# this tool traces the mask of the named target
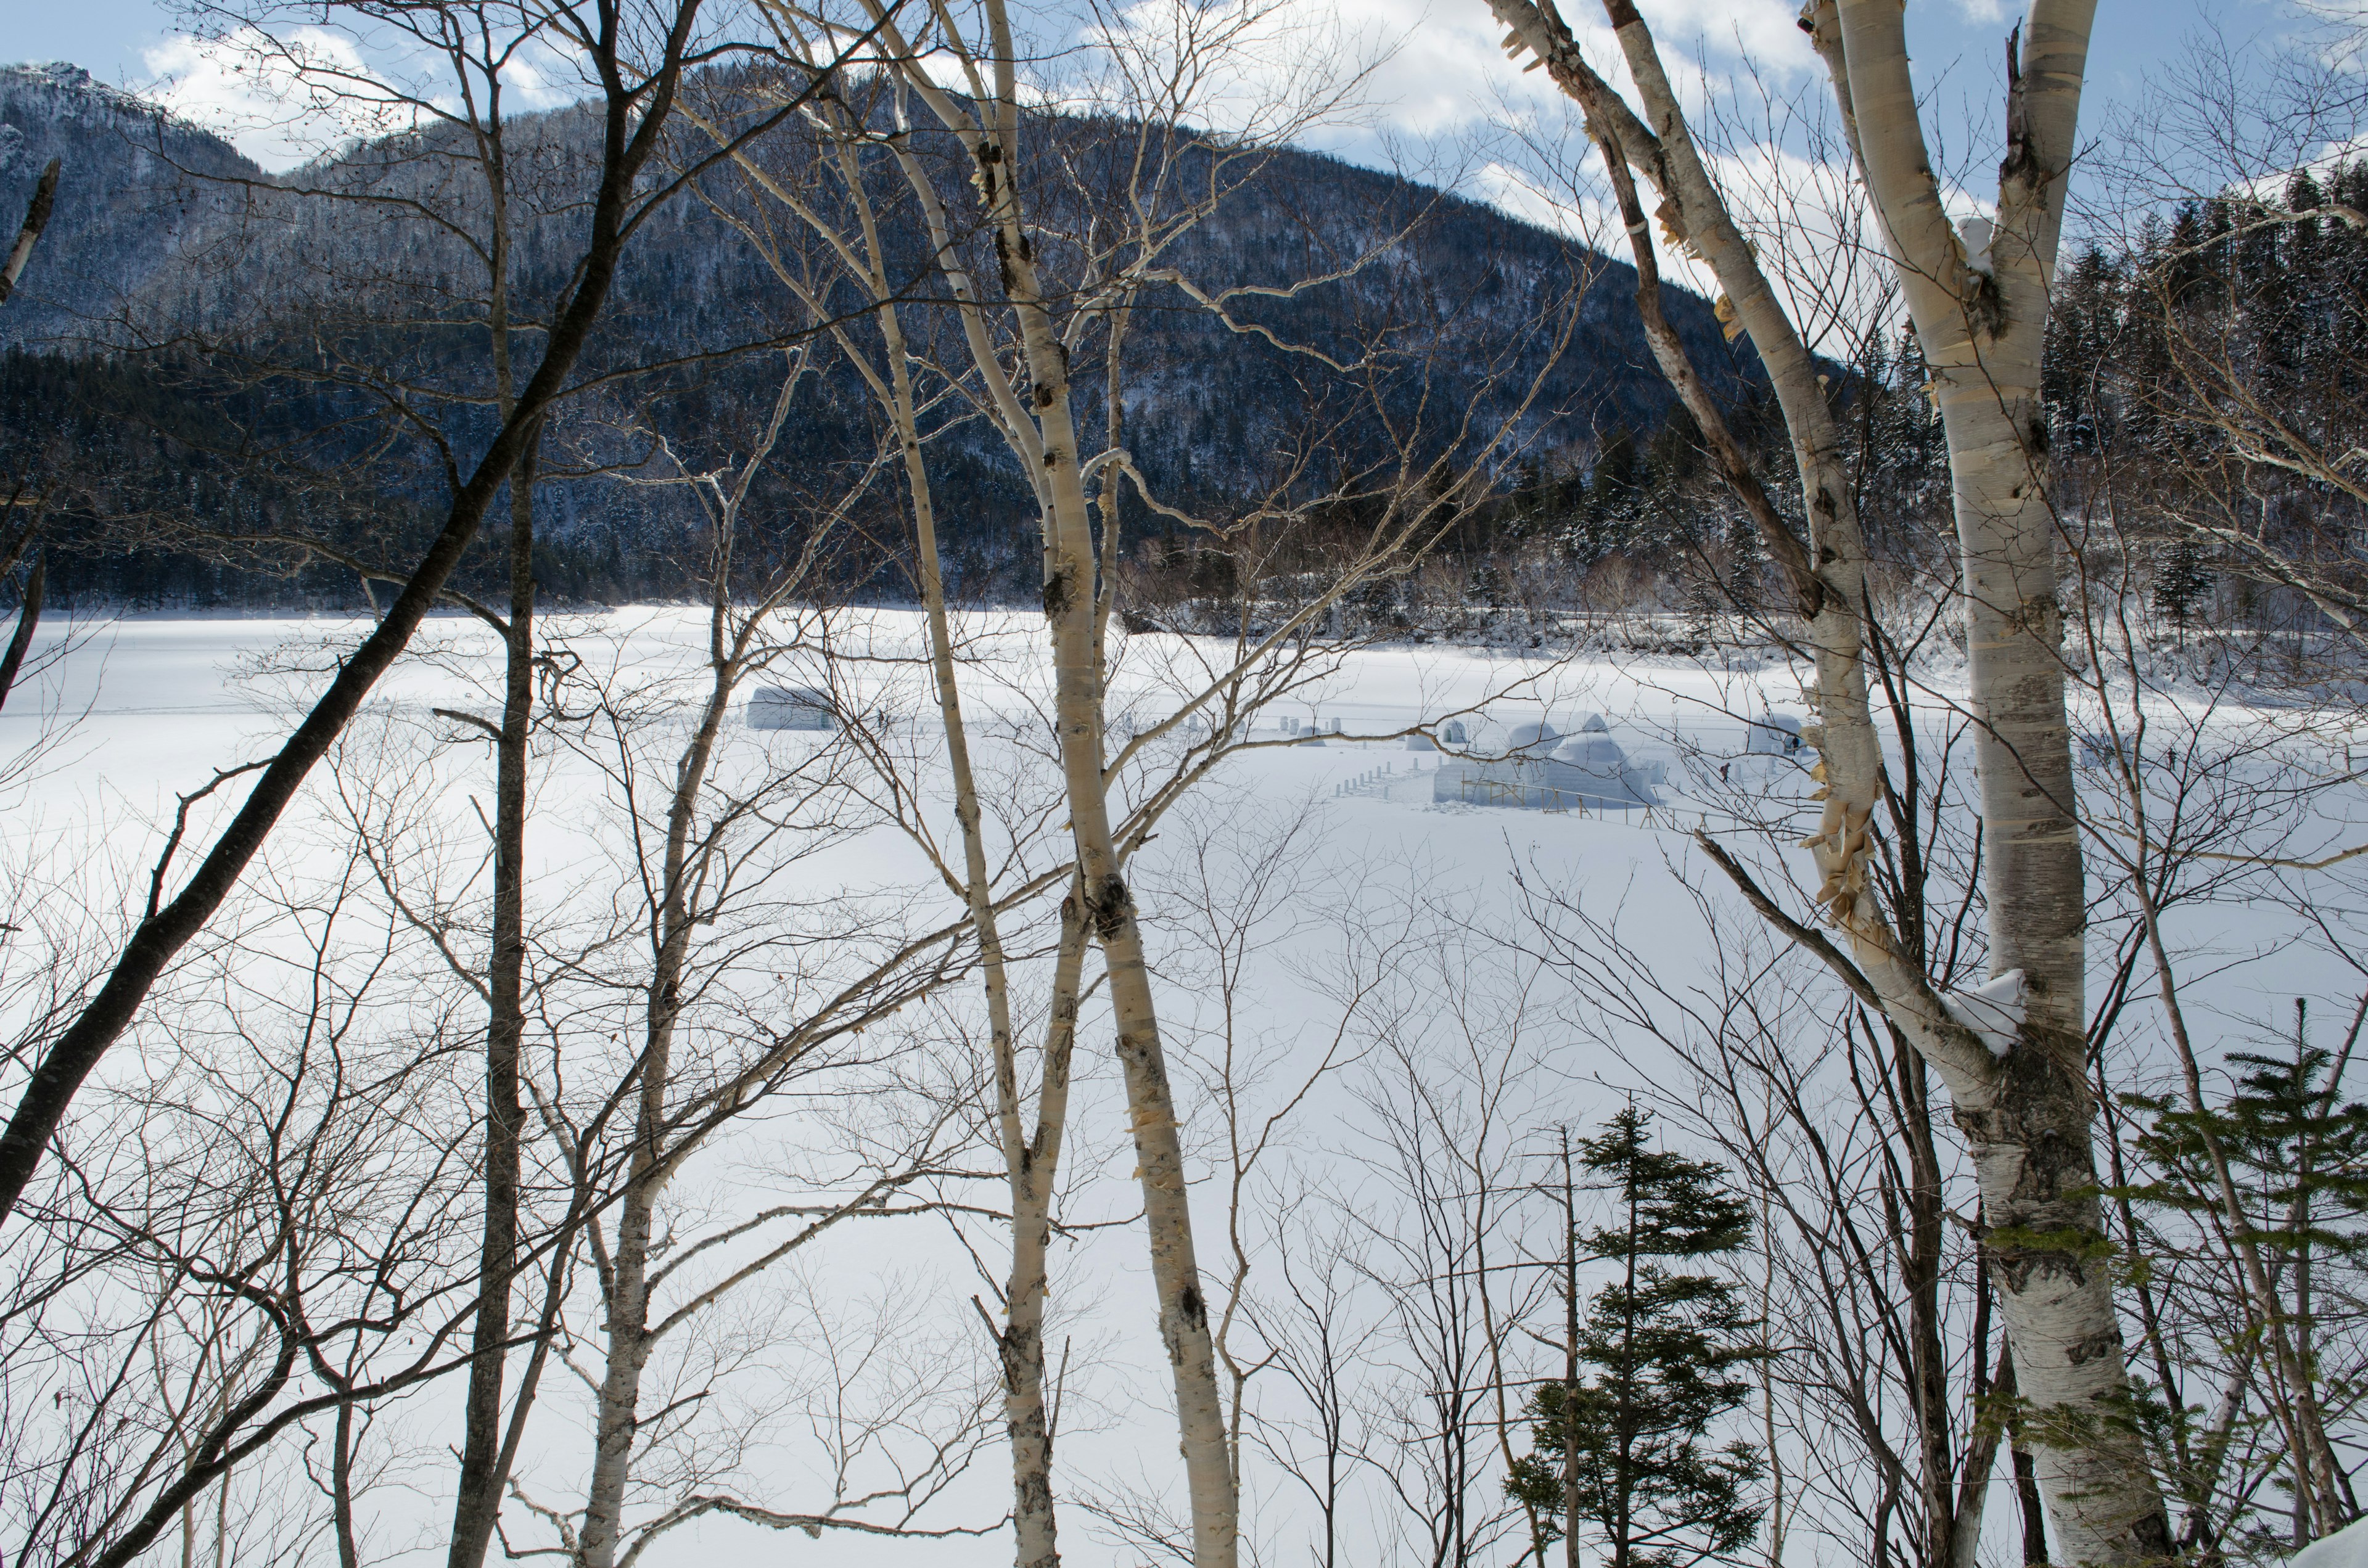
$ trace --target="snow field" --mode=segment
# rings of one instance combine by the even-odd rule
[[[1195,1195],[1202,1270],[1221,1301],[1239,1246],[1253,1297],[1272,1290],[1292,1242],[1281,1218],[1321,1199],[1381,1228],[1403,1199],[1377,1176],[1402,1141],[1389,1109],[1432,1075],[1500,1058],[1506,1096],[1471,1133],[1492,1149],[1558,1122],[1591,1126],[1655,1068],[1646,1045],[1613,1051],[1568,1021],[1587,1000],[1507,945],[1541,891],[1576,898],[1681,978],[1713,941],[1683,882],[1709,872],[1675,825],[1338,795],[1338,786],[1380,766],[1437,766],[1395,733],[1459,711],[1497,726],[1601,711],[1632,757],[1668,763],[1675,824],[1806,822],[1808,781],[1790,759],[1744,756],[1747,719],[1799,708],[1799,683],[1780,664],[1707,670],[1664,660],[1563,664],[1405,647],[1358,652],[1265,713],[1250,740],[1284,742],[1280,717],[1344,729],[1320,747],[1261,744],[1227,760],[1167,820],[1135,868],[1189,1136],[1206,1174]],[[0,717],[0,756],[50,715],[80,716],[65,743],[0,819],[0,855],[59,876],[63,854],[110,901],[133,896],[176,796],[262,753],[359,627],[350,621],[130,619],[100,628]],[[672,1375],[734,1389],[765,1429],[733,1475],[783,1510],[831,1479],[804,1403],[856,1357],[882,1401],[985,1384],[990,1351],[970,1301],[1001,1267],[993,1225],[915,1217],[835,1235]],[[1082,1023],[1064,1243],[1056,1248],[1051,1352],[1065,1371],[1062,1496],[1099,1495],[1114,1514],[1134,1494],[1175,1495],[1175,1450],[1105,1016]],[[438,829],[443,855],[462,858],[492,785],[488,752],[433,709],[490,712],[498,699],[498,645],[476,622],[438,618],[377,693],[342,762]],[[1057,860],[1060,812],[1046,759],[1049,683],[1031,616],[966,619],[964,691],[1000,842],[1031,869]],[[848,708],[875,715],[940,846],[955,844],[916,615],[854,611],[814,630],[830,655],[789,658],[766,681],[831,686]],[[2351,977],[2273,898],[2242,912],[2200,904],[2176,916],[2185,951],[2210,958],[2194,1003],[2233,1043],[2255,1038],[2297,994],[2340,998]],[[536,916],[564,922],[573,901],[600,901],[627,844],[613,801],[621,751],[542,747],[528,843]],[[649,712],[645,741],[687,711],[706,632],[694,611],[643,608],[549,620],[544,634]],[[916,931],[955,921],[961,912],[908,834],[851,817],[783,874],[787,900],[851,899]],[[784,1168],[824,1169],[857,1132],[792,1095],[716,1140],[674,1195],[680,1213],[727,1217],[760,1207]],[[433,1548],[447,1477],[440,1449],[458,1385],[409,1398],[387,1416],[388,1484],[373,1502],[379,1540]],[[1118,655],[1112,708],[1142,727],[1174,712],[1222,651],[1141,636]],[[564,1503],[588,1456],[580,1389],[552,1385],[521,1479],[538,1495]],[[713,1517],[664,1539],[645,1562],[753,1564],[807,1543]],[[825,1546],[838,1562],[987,1564],[1008,1560],[1000,1535],[910,1542],[835,1534]],[[910,1011],[917,1063],[955,1079],[981,1008],[969,984]],[[322,780],[273,846],[269,874],[291,881],[328,871],[335,817]],[[827,737],[751,733],[735,712],[719,767],[735,779],[815,763]],[[1306,1496],[1271,1464],[1249,1478],[1247,1528],[1284,1552],[1306,1525]],[[1008,1493],[997,1429],[930,1516],[937,1523],[994,1519]],[[1064,1552],[1076,1564],[1139,1562],[1144,1550],[1076,1506],[1064,1515]],[[2308,833],[2331,845],[2361,832],[2356,790],[2313,801]],[[2290,724],[2248,767],[2319,767],[2324,743]],[[1177,739],[1148,743],[1122,783],[1139,800],[1179,749]],[[2198,732],[2274,731],[2290,716],[2227,706]],[[1385,1509],[1369,1498],[1370,1562],[1384,1561]],[[1368,1301],[1353,1316],[1379,1347],[1390,1334]],[[1763,871],[1801,875],[1806,857],[1761,858]],[[1260,1153],[1235,1182],[1246,1129]],[[1253,1399],[1288,1403],[1269,1378]]]

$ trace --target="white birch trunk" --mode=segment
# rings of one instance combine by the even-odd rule
[[[1663,222],[1712,267],[1766,367],[1787,420],[1808,511],[1811,558],[1831,597],[1812,620],[1825,820],[1809,841],[1823,880],[1818,895],[1870,994],[1947,1083],[1990,1216],[2003,1314],[2041,1448],[2041,1478],[2066,1562],[2129,1562],[2167,1558],[2171,1545],[2160,1498],[2126,1418],[2127,1386],[2097,1202],[2084,1072],[2080,857],[2072,808],[2044,426],[2037,421],[2038,356],[2091,6],[2040,5],[2023,76],[2039,84],[2011,107],[1994,291],[1970,279],[1923,153],[1896,0],[1850,0],[1840,24],[1829,0],[1804,12],[1836,75],[1869,180],[1891,232],[1920,337],[1941,380],[1974,641],[1994,973],[2022,969],[2034,993],[2022,1040],[2001,1061],[1949,1017],[1900,946],[1866,884],[1881,754],[1868,708],[1861,633],[1865,553],[1829,415],[1810,358],[1702,166],[1648,31],[1629,0],[1605,0],[1650,128],[1588,68],[1557,14],[1529,0],[1490,0],[1517,49],[1535,53],[1664,198]],[[2000,324],[2013,341],[1993,349]]]
[[[1094,542],[1066,357],[1038,275],[1017,184],[1019,153],[1015,48],[1003,0],[986,0],[987,51],[982,62],[991,74],[991,91],[978,95],[979,119],[939,88],[874,0],[869,0],[893,57],[909,62],[905,80],[945,126],[970,142],[974,183],[1002,273],[1001,304],[1010,312],[1029,380],[1024,403],[993,352],[977,294],[955,263],[933,187],[901,142],[894,148],[929,225],[972,353],[1004,434],[1028,468],[1042,505],[1044,548],[1043,605],[1053,650],[1056,729],[1077,869],[1079,917],[1103,950],[1135,1146],[1162,1339],[1170,1362],[1191,1514],[1194,1568],[1233,1568],[1236,1557],[1237,1504],[1208,1312],[1196,1254],[1180,1140],[1139,927],[1114,835],[1102,743],[1102,667]]]
[[[1064,1131],[1068,1078],[1086,939],[1075,898],[1064,903],[1034,1138],[1027,1137],[1009,996],[1008,965],[1000,937],[977,790],[961,705],[934,517],[933,494],[921,446],[915,397],[901,326],[877,264],[880,252],[866,206],[865,222],[888,365],[891,410],[902,446],[916,528],[916,551],[940,720],[947,740],[972,926],[980,947],[997,1098],[997,1119],[1011,1203],[1012,1254],[1005,1290],[1007,1320],[998,1342],[1013,1476],[1015,1568],[1058,1568],[1057,1527],[1051,1477],[1053,1437],[1045,1395],[1044,1314],[1049,1292],[1047,1266],[1051,1208]]]
[[[1054,653],[1056,720],[1086,921],[1103,950],[1135,1145],[1162,1338],[1171,1364],[1193,1524],[1195,1568],[1231,1568],[1235,1560],[1236,1509],[1224,1408],[1193,1234],[1179,1132],[1134,904],[1115,846],[1103,767],[1100,665],[1096,629],[1096,560],[1072,415],[1064,354],[1046,312],[1032,300],[1032,267],[1023,256],[1017,264],[1022,335],[1035,391],[1048,491],[1045,607]]]
[[[1898,12],[1857,0],[1813,14],[1898,272],[1944,423],[1964,583],[1993,977],[2021,971],[2029,998],[2017,1045],[1979,1085],[1952,1085],[1990,1217],[1989,1250],[2021,1393],[2031,1403],[2037,1472],[2063,1559],[2074,1562],[2126,1562],[2164,1559],[2171,1551],[2166,1511],[2128,1416],[2129,1388],[2100,1210],[2085,1058],[2084,884],[2066,705],[2056,548],[2039,373],[2066,181],[2070,164],[2094,0],[2038,0],[2009,92],[1997,222],[1985,271],[1975,268],[1947,218],[1924,145]]]

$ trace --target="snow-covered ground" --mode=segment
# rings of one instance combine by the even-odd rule
[[[1255,1295],[1276,1282],[1279,1216],[1318,1200],[1383,1205],[1392,1095],[1460,1050],[1505,1056],[1513,1097],[1474,1138],[1507,1142],[1556,1124],[1592,1125],[1632,1087],[1670,1087],[1644,1040],[1621,1042],[1571,1022],[1587,999],[1524,959],[1517,937],[1541,899],[1573,898],[1652,956],[1673,990],[1705,967],[1713,939],[1689,882],[1729,904],[1689,833],[1808,818],[1808,781],[1792,759],[1746,754],[1747,719],[1802,710],[1797,676],[1764,658],[1712,669],[1667,659],[1564,663],[1406,647],[1351,653],[1337,673],[1265,714],[1251,740],[1287,740],[1281,722],[1328,731],[1324,745],[1258,745],[1220,766],[1144,852],[1137,872],[1191,1138],[1208,1176],[1198,1195],[1202,1265],[1220,1293],[1230,1264],[1224,1073],[1231,1071],[1244,1126],[1275,1113],[1274,1149],[1248,1183],[1240,1230]],[[68,855],[107,886],[131,887],[182,794],[263,752],[358,625],[342,621],[134,618],[76,631],[83,642],[0,715],[0,757],[60,719],[73,721],[41,770],[6,801],[0,844],[12,858]],[[1082,1045],[1071,1218],[1086,1224],[1060,1250],[1053,1357],[1067,1361],[1063,1495],[1099,1493],[1115,1513],[1130,1483],[1172,1491],[1177,1457],[1133,1213],[1122,1117],[1100,1019],[1089,1019]],[[1415,776],[1441,761],[1395,733],[1456,712],[1483,737],[1543,719],[1565,731],[1596,711],[1634,761],[1662,764],[1669,778],[1660,812],[1550,812],[1432,801]],[[2227,1044],[2255,1043],[2305,994],[2328,1013],[2345,1006],[2358,982],[2293,911],[2270,899],[2240,915],[2211,903],[2180,915],[2180,939],[2199,957],[2194,1003]],[[357,744],[427,745],[417,781],[453,823],[490,798],[490,757],[432,710],[491,710],[496,645],[483,627],[438,618],[376,696]],[[814,1290],[897,1301],[931,1332],[984,1350],[970,1297],[987,1290],[965,1244],[943,1228],[842,1243],[806,1276]],[[895,716],[935,829],[951,835],[912,615],[880,610],[831,627],[837,687],[859,706]],[[1007,808],[1024,815],[1047,682],[1027,617],[976,621],[970,708],[1006,726]],[[663,676],[697,662],[704,628],[682,609],[634,609],[551,623],[547,634],[620,683]],[[539,781],[529,850],[539,881],[566,885],[598,858],[592,809],[603,779],[584,757],[552,753]],[[892,892],[922,913],[947,901],[905,835],[874,826],[801,866],[803,888]],[[1199,654],[1169,640],[1136,639],[1123,653],[1119,709],[1139,726],[1172,713]],[[753,1563],[811,1549],[805,1540],[710,1519],[653,1547],[646,1562]],[[557,1501],[582,1473],[579,1391],[555,1387],[522,1472]],[[916,1543],[837,1537],[821,1546],[838,1561],[979,1564],[1008,1561],[1008,1540],[994,1536]],[[1251,1477],[1248,1529],[1274,1553],[1295,1559],[1308,1499],[1272,1464]],[[378,1504],[390,1546],[425,1528],[442,1473],[422,1403],[409,1426],[429,1455]],[[1002,1454],[991,1443],[932,1517],[941,1524],[992,1519],[1003,1506]],[[790,1432],[747,1483],[790,1511],[827,1468]],[[1078,1565],[1144,1562],[1115,1528],[1076,1508],[1064,1517],[1064,1555]],[[820,744],[809,736],[757,734],[734,722],[723,766],[754,771]],[[762,1198],[745,1147],[721,1154],[703,1191],[725,1209]],[[2345,795],[2319,802],[2312,842],[2344,843]],[[966,1233],[989,1273],[1000,1267],[985,1227]],[[2142,1017],[2122,1032],[2141,1051],[2152,1025]],[[2214,723],[2259,724],[2263,715],[2229,710]]]

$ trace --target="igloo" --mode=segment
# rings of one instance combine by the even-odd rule
[[[1658,805],[1656,788],[1663,780],[1660,764],[1634,764],[1598,719],[1595,727],[1565,738],[1543,723],[1516,727],[1507,738],[1512,755],[1489,760],[1443,762],[1433,777],[1434,801],[1564,811]]]
[[[1553,751],[1554,744],[1562,735],[1547,721],[1514,724],[1508,733],[1503,748],[1512,756],[1523,757],[1543,757]]]
[[[768,687],[753,690],[747,705],[747,727],[760,731],[833,731],[840,724],[835,705],[827,693],[807,687]]]

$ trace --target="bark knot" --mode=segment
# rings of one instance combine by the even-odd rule
[[[1962,301],[1969,329],[1975,335],[1995,339],[2002,334],[2008,323],[2008,313],[2003,294],[1994,276],[1969,267],[1965,269]]]
[[[1111,872],[1090,895],[1089,906],[1097,935],[1106,942],[1119,934],[1131,914],[1131,893],[1122,877]]]
[[[2123,1339],[2117,1329],[2106,1329],[2072,1341],[2066,1346],[2066,1356],[2069,1364],[2077,1367],[2093,1359],[2108,1356],[2117,1356],[2123,1347]]]
[[[1069,571],[1064,567],[1053,574],[1044,583],[1042,592],[1042,602],[1044,612],[1049,619],[1057,619],[1071,608],[1074,602]]]

